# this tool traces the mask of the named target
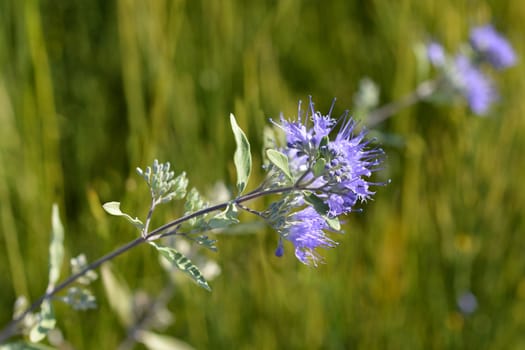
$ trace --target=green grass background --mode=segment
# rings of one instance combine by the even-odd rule
[[[34,300],[46,289],[51,205],[58,202],[66,230],[66,251],[69,257],[84,252],[91,261],[135,237],[136,231],[120,219],[105,215],[100,203],[119,199],[126,211],[144,218],[149,204],[148,192],[133,170],[150,164],[154,158],[171,162],[177,171],[186,170],[192,184],[204,192],[216,181],[234,184],[233,141],[227,116],[232,111],[252,142],[255,164],[252,187],[261,179],[260,160],[263,126],[282,112],[288,116],[296,115],[297,101],[312,95],[320,111],[327,111],[334,96],[338,98],[335,115],[350,107],[360,78],[368,75],[380,85],[382,103],[394,100],[413,90],[418,81],[413,44],[434,36],[452,50],[465,40],[472,25],[491,22],[510,39],[520,56],[519,65],[497,76],[501,98],[490,118],[476,118],[462,105],[436,107],[423,103],[403,111],[377,128],[403,137],[403,146],[384,146],[389,158],[378,180],[391,179],[365,207],[365,212],[349,215],[339,248],[324,253],[327,264],[313,270],[297,262],[289,245],[283,258],[273,257],[278,235],[264,228],[255,235],[220,236],[219,253],[210,255],[220,263],[223,273],[213,282],[211,294],[190,283],[180,285],[170,304],[177,320],[165,332],[201,349],[525,349],[525,255],[524,210],[525,98],[524,31],[525,4],[522,0],[478,1],[435,0],[423,1],[232,1],[134,0],[94,1],[4,0],[0,2],[0,252],[0,324],[8,323],[16,295],[25,295]],[[57,318],[66,339],[78,349],[113,348],[126,336],[97,281],[94,286],[100,308],[85,313],[59,307]],[[153,250],[142,245],[112,263],[132,288],[157,293],[166,281]],[[469,290],[478,298],[478,309],[471,315],[462,314],[455,303],[458,295]],[[180,214],[180,206],[174,205],[159,209],[156,225]]]

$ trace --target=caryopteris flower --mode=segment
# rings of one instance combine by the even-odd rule
[[[282,237],[294,244],[296,257],[304,264],[317,266],[318,262],[322,261],[322,257],[314,250],[317,248],[330,248],[334,247],[338,244],[328,237],[323,230],[329,229],[325,219],[311,207],[307,207],[293,214],[288,219],[286,225],[282,231]],[[282,257],[283,251],[282,242],[281,240],[275,254]]]
[[[479,115],[483,115],[487,113],[490,107],[495,100],[497,100],[497,94],[490,79],[481,72],[477,67],[473,66],[471,62],[466,56],[458,55],[455,61],[455,65],[459,87],[462,93],[467,100],[470,107],[473,112]]]
[[[488,67],[482,63],[487,62],[493,67],[499,70],[513,66],[517,59],[511,44],[490,25],[486,25],[473,28],[470,34],[470,47],[465,46],[456,54],[452,56],[448,55],[439,43],[433,42],[427,45],[427,54],[429,62],[442,73],[442,79],[438,80],[439,84],[434,93],[441,101],[451,100],[460,95],[465,98],[471,110],[478,115],[486,115],[491,106],[498,98],[497,90],[491,79],[483,71]]]
[[[482,58],[487,60],[491,65],[497,69],[503,69],[514,65],[516,61],[516,55],[510,43],[500,34],[496,31],[492,25],[484,25],[472,29],[470,35],[470,41],[473,48],[480,54]]]
[[[304,116],[299,103],[298,119],[294,121],[287,120],[281,116],[280,122],[275,124],[284,131],[286,138],[286,147],[278,149],[287,159],[294,190],[293,199],[283,202],[287,207],[282,221],[282,215],[278,215],[279,220],[274,219],[270,220],[281,235],[281,238],[293,242],[297,259],[306,264],[316,265],[323,259],[315,252],[315,248],[328,248],[335,247],[336,243],[325,235],[324,230],[339,231],[339,216],[353,211],[357,202],[369,199],[374,193],[370,187],[375,184],[368,179],[376,171],[383,158],[383,150],[371,147],[370,142],[365,140],[365,131],[355,132],[356,125],[346,112],[337,120],[331,117],[332,107],[326,116],[316,111],[310,98],[309,108]],[[283,249],[281,240],[275,255],[283,255]],[[277,171],[274,166],[270,171]]]
[[[444,49],[442,45],[436,42],[431,42],[431,43],[427,45],[427,55],[429,60],[434,66],[439,67],[444,65],[446,61],[446,58]]]

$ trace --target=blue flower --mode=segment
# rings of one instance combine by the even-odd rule
[[[319,262],[323,261],[321,256],[314,250],[317,248],[330,248],[335,247],[337,243],[325,235],[324,230],[329,228],[324,219],[311,207],[307,207],[291,215],[286,226],[281,233],[281,237],[289,241],[294,245],[296,256],[303,264],[317,266]],[[276,256],[282,256],[283,252],[282,242],[281,240],[276,252]]]
[[[473,28],[470,34],[470,41],[473,48],[486,60],[497,69],[503,69],[514,65],[516,61],[516,56],[512,47],[508,41],[494,29],[492,25],[486,25]]]
[[[455,62],[455,68],[457,75],[459,89],[468,101],[469,106],[473,112],[479,115],[483,115],[487,113],[492,103],[497,100],[497,93],[490,79],[486,76],[466,57],[462,55],[457,55]]]
[[[280,123],[273,123],[284,131],[286,138],[286,147],[279,149],[287,158],[295,189],[299,194],[288,202],[284,201],[282,205],[287,207],[284,221],[272,223],[284,239],[294,243],[297,258],[303,263],[316,265],[321,258],[314,250],[319,247],[335,247],[335,242],[327,237],[323,231],[333,226],[333,220],[339,216],[351,212],[357,203],[369,199],[374,193],[370,187],[377,184],[369,181],[370,176],[377,170],[383,158],[383,150],[371,147],[370,142],[365,140],[366,131],[355,132],[356,123],[345,113],[337,120],[331,117],[333,103],[327,116],[315,111],[314,104],[310,98],[309,108],[304,116],[299,102],[299,117],[294,121],[288,121],[281,116]],[[275,255],[281,256],[284,252],[281,239]]]
[[[362,131],[354,135],[355,123],[352,119],[348,119],[343,125],[333,141],[329,142],[327,146],[329,151],[330,165],[328,169],[328,176],[325,177],[326,181],[325,189],[326,195],[320,196],[327,199],[327,203],[330,208],[329,214],[335,217],[350,212],[358,200],[365,201],[371,197],[374,193],[370,188],[374,183],[370,183],[368,179],[374,171],[379,170],[378,166],[382,161],[383,150],[369,147],[369,142],[365,140],[366,131]]]
[[[364,201],[374,194],[370,189],[371,183],[367,180],[378,167],[382,160],[383,153],[381,149],[369,148],[369,142],[364,140],[366,134],[365,130],[354,135],[354,130],[356,125],[353,119],[349,118],[347,112],[337,121],[331,117],[332,107],[326,117],[315,111],[311,98],[306,118],[303,118],[299,103],[299,118],[295,121],[287,121],[281,115],[281,124],[275,124],[285,131],[287,143],[287,147],[283,152],[288,156],[292,172],[298,177],[303,176],[303,182],[310,183],[309,189],[318,189],[317,194],[325,200],[330,209],[329,214],[335,217],[350,212],[358,200]],[[324,174],[315,178],[311,168],[320,157],[326,163]],[[337,126],[341,126],[332,141],[328,137]],[[309,118],[313,126],[309,129],[307,125]],[[325,139],[325,144],[321,145],[323,139]]]
[[[434,66],[439,67],[443,66],[445,63],[446,58],[444,49],[442,45],[436,42],[431,42],[431,43],[427,45],[427,55],[429,60]]]

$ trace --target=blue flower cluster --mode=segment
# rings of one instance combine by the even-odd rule
[[[495,69],[504,69],[515,65],[516,61],[516,56],[512,47],[508,41],[494,29],[492,25],[481,26],[473,28],[470,35],[470,42],[475,51],[485,60],[491,64]]]
[[[514,50],[509,42],[490,25],[485,25],[471,29],[469,46],[462,50],[453,57],[448,57],[440,44],[433,42],[427,46],[427,53],[430,63],[442,71],[446,83],[441,88],[451,88],[458,92],[466,99],[471,110],[478,115],[485,115],[489,110],[491,106],[498,98],[497,91],[491,79],[482,70],[482,66],[486,63],[499,71],[514,66],[517,60]]]
[[[356,123],[346,113],[337,120],[331,117],[333,106],[327,115],[323,115],[314,109],[314,104],[311,99],[305,116],[302,115],[300,102],[297,121],[289,121],[281,116],[280,122],[273,123],[285,132],[287,146],[279,149],[287,159],[294,190],[287,199],[280,202],[279,215],[273,215],[274,219],[270,221],[280,234],[281,238],[276,253],[280,257],[283,253],[282,238],[289,241],[295,246],[295,255],[303,263],[316,266],[322,259],[314,249],[318,248],[332,248],[338,244],[326,236],[325,231],[340,232],[338,217],[351,212],[359,201],[367,201],[374,193],[370,187],[377,184],[369,181],[370,176],[377,170],[383,159],[383,150],[370,146],[370,141],[365,140],[366,131],[355,132]],[[270,171],[276,171],[275,167],[270,167]]]

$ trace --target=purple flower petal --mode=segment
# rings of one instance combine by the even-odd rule
[[[431,42],[427,47],[427,55],[429,60],[434,66],[439,67],[443,66],[445,62],[445,52],[442,45],[436,42]]]
[[[473,48],[478,52],[491,64],[498,69],[503,69],[512,66],[516,63],[516,55],[510,43],[490,25],[486,25],[473,28],[470,34],[470,41]]]
[[[497,93],[490,79],[481,72],[478,68],[473,65],[468,58],[462,55],[457,55],[455,62],[455,67],[458,75],[459,83],[459,88],[467,100],[470,108],[475,114],[482,115],[486,114],[489,110],[490,106],[497,100]]]

